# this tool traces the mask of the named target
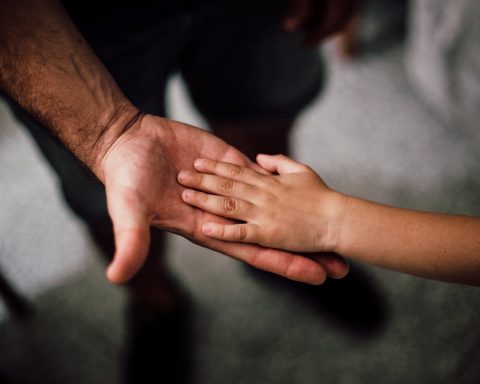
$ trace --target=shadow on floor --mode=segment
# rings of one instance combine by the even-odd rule
[[[350,272],[345,278],[337,280],[329,279],[322,285],[316,286],[294,282],[266,272],[250,268],[252,273],[263,283],[274,285],[277,292],[288,292],[304,305],[316,312],[331,323],[334,327],[338,328],[354,338],[359,339],[369,339],[382,333],[388,323],[389,317],[389,306],[380,286],[370,274],[359,266],[352,266]]]

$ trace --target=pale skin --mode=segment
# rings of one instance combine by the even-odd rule
[[[108,208],[114,227],[116,248],[113,260],[107,271],[108,280],[119,284],[130,279],[143,266],[149,247],[150,225],[182,235],[194,242],[248,263],[255,267],[310,284],[321,284],[327,276],[341,278],[349,271],[346,262],[337,255],[326,253],[308,257],[299,254],[241,242],[225,242],[205,235],[201,229],[205,222],[228,223],[225,218],[207,213],[184,203],[180,197],[182,187],[176,182],[176,176],[181,169],[190,169],[195,158],[206,157],[260,170],[258,166],[248,160],[246,156],[219,138],[200,129],[160,117],[142,114],[125,96],[79,32],[59,2],[54,0],[33,1],[22,0],[0,2],[0,88],[61,140],[106,187]]]
[[[183,200],[193,206],[214,214],[236,220],[236,224],[225,224],[206,222],[201,226],[205,235],[220,240],[260,244],[264,246],[301,252],[335,252],[347,258],[406,273],[433,279],[475,285],[480,285],[480,218],[464,216],[429,213],[392,207],[345,195],[330,189],[311,168],[281,155],[272,156],[257,155],[257,163],[272,174],[266,175],[245,167],[207,159],[197,159],[194,164],[195,171],[183,170],[178,175],[179,182],[187,187],[182,194]]]

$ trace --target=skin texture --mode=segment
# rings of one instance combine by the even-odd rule
[[[244,261],[258,268],[270,271],[291,279],[316,284],[323,282],[327,273],[334,277],[343,276],[346,268],[344,260],[332,255],[319,255],[317,261],[323,262],[324,266],[309,258],[290,253],[249,244],[223,242],[207,236],[200,230],[206,222],[226,223],[225,219],[191,207],[181,200],[182,187],[176,182],[176,176],[181,169],[190,168],[195,158],[208,155],[219,160],[256,168],[243,154],[216,137],[200,129],[162,118],[146,115],[120,137],[114,144],[103,160],[103,164],[109,211],[114,224],[117,249],[114,260],[108,271],[109,280],[118,281],[124,276],[132,276],[143,263],[148,250],[149,226],[153,225],[182,235],[197,243]]]
[[[114,259],[107,272],[109,280],[116,283],[126,282],[139,270],[145,261],[149,245],[149,229],[150,225],[183,235],[192,241],[246,262],[254,266],[292,279],[314,284],[321,284],[327,276],[342,277],[348,272],[348,266],[342,258],[328,254],[309,257],[255,245],[222,242],[205,236],[200,228],[206,221],[225,222],[225,219],[195,209],[181,201],[181,189],[175,178],[180,169],[189,169],[195,158],[207,157],[261,170],[240,152],[220,139],[198,128],[166,119],[142,114],[125,96],[78,31],[59,2],[52,0],[35,1],[19,0],[15,1],[5,0],[0,3],[0,88],[62,141],[106,187],[108,207],[114,226],[116,247]]]
[[[236,224],[205,223],[201,230],[211,238],[261,244],[266,246],[294,251],[315,252],[335,252],[343,256],[374,265],[424,277],[453,282],[480,285],[480,219],[472,217],[421,212],[387,206],[341,194],[330,189],[312,169],[281,155],[273,156],[259,155],[256,162],[274,174],[266,175],[250,169],[206,159],[200,159],[194,162],[195,172],[184,170],[177,175],[181,184],[189,188],[182,193],[183,200],[193,206],[218,215],[237,220]]]
[[[283,161],[277,162],[271,161],[277,157],[265,156],[258,156],[259,165],[277,175],[263,175],[253,170],[211,160],[197,160],[194,164],[195,169],[203,173],[183,171],[179,174],[179,181],[186,186],[217,194],[213,195],[190,189],[185,190],[182,196],[184,201],[215,214],[237,220],[245,221],[245,224],[225,225],[209,223],[203,226],[203,231],[210,236],[230,241],[241,241],[303,252],[328,252],[333,250],[333,239],[328,238],[334,233],[330,229],[335,225],[334,221],[341,223],[342,216],[332,219],[329,211],[340,212],[345,205],[345,200],[333,193],[317,175],[308,167],[283,157]],[[325,213],[320,215],[311,214],[323,209]]]

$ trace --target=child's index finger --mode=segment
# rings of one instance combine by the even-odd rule
[[[199,172],[212,174],[226,178],[254,185],[257,185],[264,180],[265,175],[248,168],[225,162],[207,159],[197,159],[194,163],[194,168]]]

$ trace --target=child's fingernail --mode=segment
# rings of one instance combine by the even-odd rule
[[[204,165],[204,160],[202,159],[198,159],[194,161],[194,167],[197,168],[202,167],[200,166]]]
[[[204,225],[203,223],[202,229],[205,234],[208,234],[213,232],[213,228],[211,224],[209,223],[205,223]]]
[[[179,172],[178,176],[178,180],[181,182],[187,180],[189,176],[189,172],[183,170]]]

